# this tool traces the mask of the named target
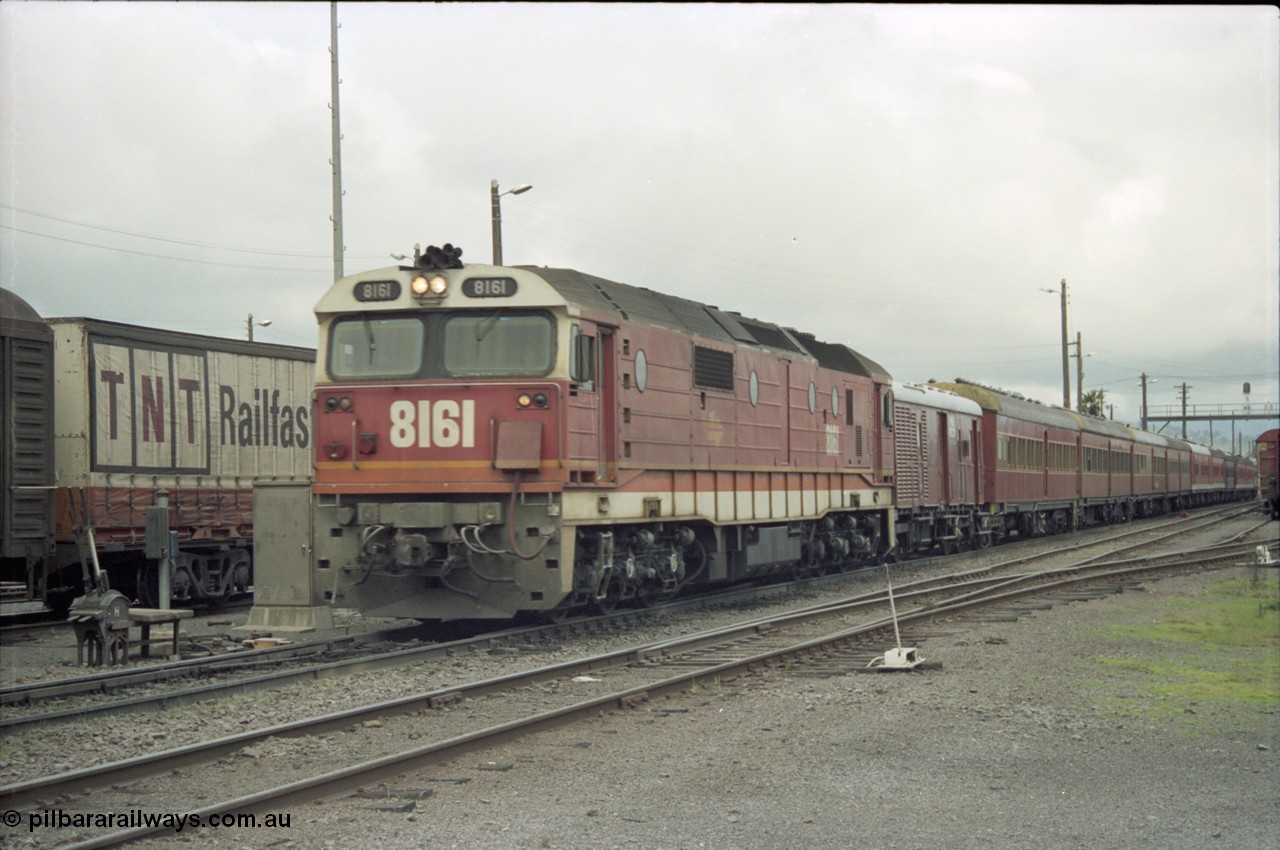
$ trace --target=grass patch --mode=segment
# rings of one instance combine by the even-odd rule
[[[1267,712],[1280,712],[1280,585],[1272,576],[1256,584],[1245,579],[1224,580],[1210,587],[1204,595],[1170,601],[1160,618],[1150,623],[1108,626],[1103,635],[1123,645],[1124,656],[1105,656],[1094,659],[1105,667],[1133,674],[1127,684],[1141,692],[1130,696],[1105,699],[1102,704],[1110,712],[1151,719],[1187,713],[1191,706],[1217,707],[1232,706]]]

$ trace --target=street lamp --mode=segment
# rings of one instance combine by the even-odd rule
[[[249,313],[247,319],[247,323],[246,327],[247,331],[247,341],[253,341],[254,335],[254,326],[268,327],[272,324],[272,320],[268,319],[257,322],[254,321],[253,314]]]
[[[1062,363],[1063,385],[1063,407],[1070,410],[1070,384],[1068,342],[1067,288],[1067,283],[1064,278],[1060,284],[1062,338]],[[1051,294],[1055,293],[1054,289],[1040,288],[1041,291]]]
[[[501,221],[500,204],[500,197],[510,194],[515,195],[521,194],[533,188],[532,184],[523,184],[511,190],[500,192],[498,182],[495,178],[491,183],[491,209],[493,256],[493,265],[502,265]]]

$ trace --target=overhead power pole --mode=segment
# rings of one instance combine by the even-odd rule
[[[1140,375],[1142,396],[1141,415],[1141,430],[1146,431],[1148,426],[1148,402],[1147,398],[1148,380],[1148,376],[1145,372]]]
[[[1180,386],[1181,408],[1182,415],[1181,432],[1181,436],[1184,441],[1187,437],[1187,405],[1188,391],[1191,387],[1184,382]]]
[[[1077,372],[1077,405],[1076,410],[1083,413],[1083,361],[1084,357],[1082,349],[1081,333],[1077,331],[1075,346],[1076,346]]]

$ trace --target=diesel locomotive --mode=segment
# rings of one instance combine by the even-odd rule
[[[693,584],[731,582],[783,571],[815,571],[883,556],[894,547],[893,460],[885,439],[893,414],[891,378],[881,366],[852,350],[700,303],[563,269],[462,265],[455,252],[431,249],[412,266],[369,272],[338,281],[316,306],[320,332],[315,416],[314,549],[316,583],[329,603],[375,615],[430,619],[493,618],[658,600]]]
[[[880,364],[844,345],[698,302],[565,269],[462,264],[459,250],[446,246],[415,253],[413,263],[357,274],[336,282],[316,306],[319,330],[314,421],[315,472],[310,497],[310,568],[316,602],[379,616],[440,620],[548,615],[652,602],[697,586],[846,569],[917,551],[991,545],[1008,537],[1049,533],[1253,494],[1253,467],[1237,458],[966,384],[923,387],[897,383]]]

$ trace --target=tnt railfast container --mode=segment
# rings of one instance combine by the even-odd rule
[[[58,562],[65,572],[79,569],[80,555],[75,538],[76,525],[91,526],[101,562],[110,574],[112,587],[152,605],[158,603],[156,561],[143,558],[149,507],[168,504],[168,529],[178,535],[179,547],[171,572],[171,598],[197,600],[245,591],[252,581],[253,489],[255,481],[309,481],[312,473],[312,393],[316,357],[311,349],[217,338],[81,318],[48,319],[55,337],[55,465],[57,470]]]

